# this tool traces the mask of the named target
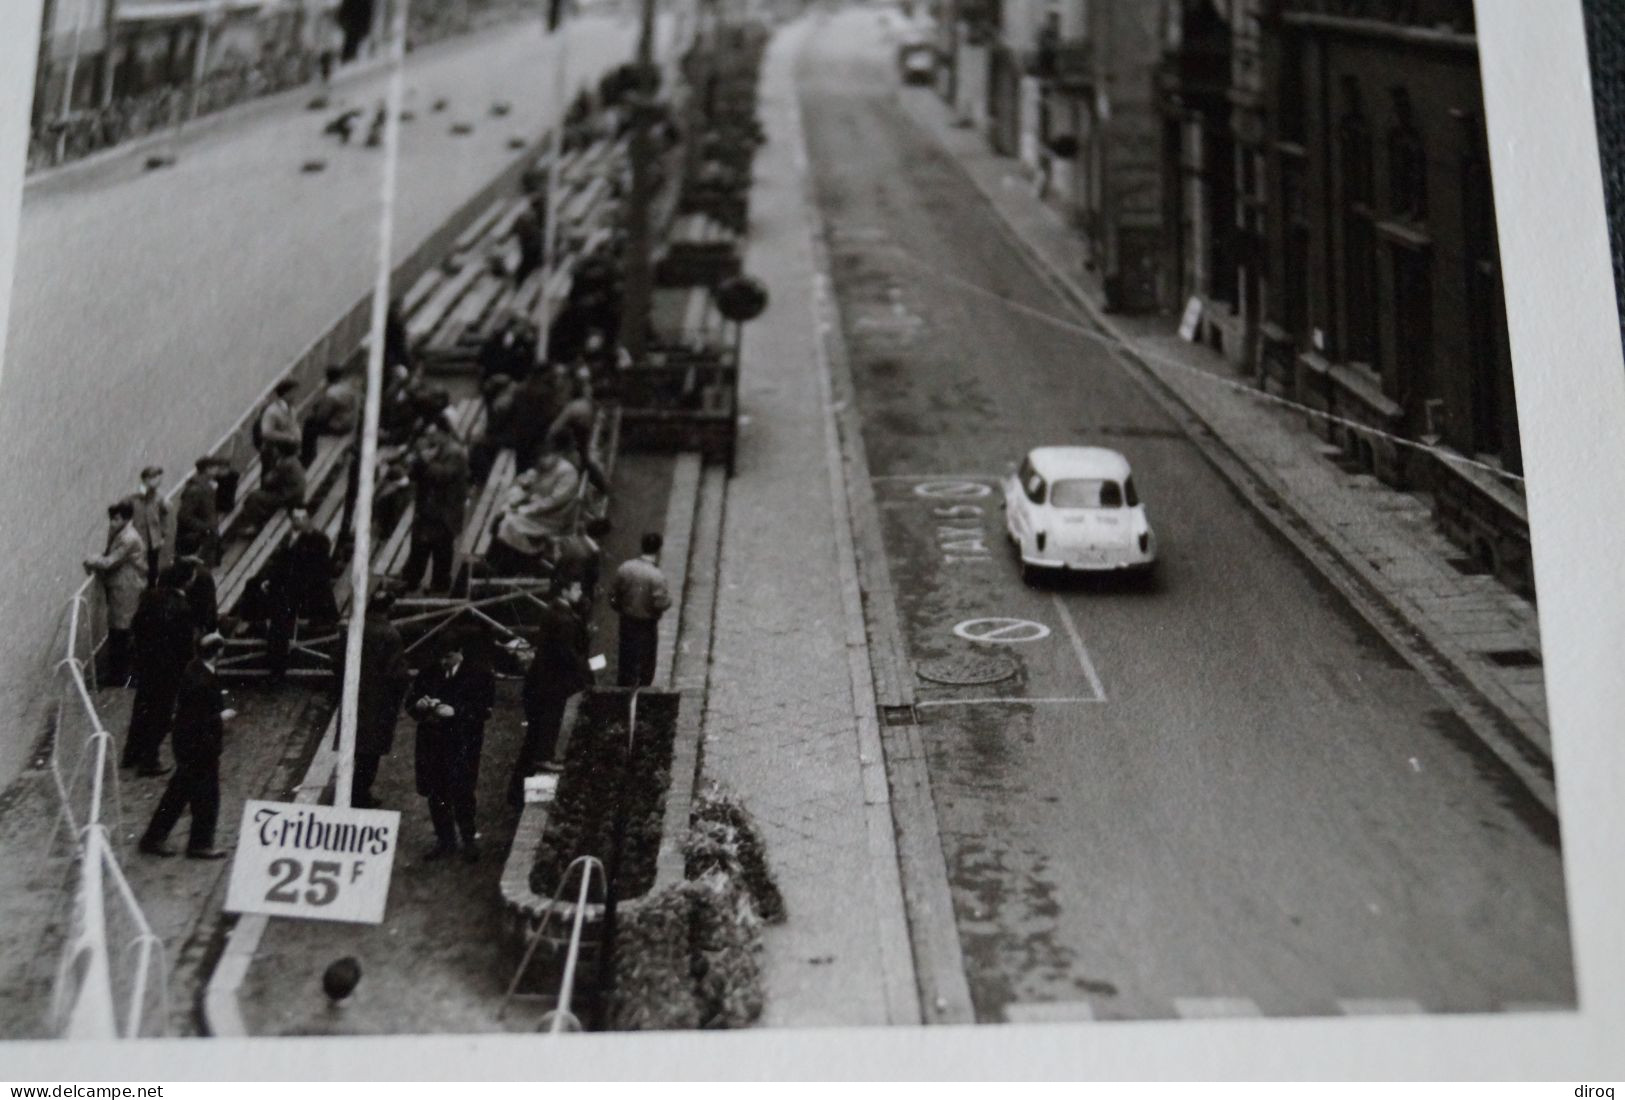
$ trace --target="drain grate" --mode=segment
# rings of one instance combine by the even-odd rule
[[[916,712],[912,706],[904,705],[883,705],[880,709],[884,724],[888,726],[918,725]]]
[[[972,686],[996,683],[1014,677],[1018,667],[1016,660],[1001,654],[984,654],[968,653],[937,660],[921,662],[916,665],[916,673],[920,678],[936,683],[953,686]]]
[[[1508,668],[1526,668],[1539,667],[1543,664],[1540,655],[1526,648],[1486,651],[1484,656],[1499,667]]]

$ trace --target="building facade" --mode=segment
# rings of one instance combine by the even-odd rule
[[[1131,313],[1170,309],[1175,302],[1165,255],[1155,76],[1161,55],[1159,6],[1139,0],[960,0],[951,84],[960,121],[983,127],[994,150],[1018,159],[1042,194],[1088,240],[1091,262],[1104,282],[1108,308]],[[979,109],[974,92],[985,87],[985,113]]]
[[[1258,358],[1262,381],[1306,404],[1399,438],[1417,440],[1517,474],[1521,461],[1471,0],[1273,0],[1263,15],[1266,259]],[[1444,527],[1466,550],[1463,567],[1495,573],[1519,589],[1532,590],[1527,519],[1521,494],[1507,478],[1395,444],[1378,433],[1347,430],[1317,421],[1355,469],[1365,469],[1391,484],[1429,491]]]
[[[1264,288],[1266,182],[1267,160],[1264,136],[1261,0],[1168,0],[1164,7],[1164,53],[1157,79],[1161,120],[1165,245],[1174,297],[1182,304],[1198,300],[1198,338],[1239,366],[1256,361]]]

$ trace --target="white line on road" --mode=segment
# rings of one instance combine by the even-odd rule
[[[1092,1005],[1086,1001],[1066,1002],[1014,1003],[1004,1006],[1003,1013],[1006,1022],[1015,1024],[1083,1022],[1096,1020]]]
[[[1103,703],[1106,699],[1102,682],[1090,658],[1079,631],[1065,604],[1057,594],[1052,598],[1072,642],[1074,651],[1096,697]]]
[[[1043,704],[1104,703],[1105,698],[1098,696],[1062,697],[1017,697],[984,697],[960,699],[915,700],[916,708],[957,705],[1018,704]]]
[[[1356,1016],[1419,1015],[1427,1013],[1422,1005],[1414,999],[1391,998],[1348,998],[1337,1000],[1338,1007],[1345,1015]]]
[[[1255,1002],[1248,998],[1232,997],[1187,997],[1174,999],[1175,1012],[1182,1018],[1192,1019],[1246,1017],[1258,1017],[1262,1014]]]
[[[927,482],[936,481],[967,481],[976,482],[993,481],[998,479],[991,475],[981,474],[872,474],[869,480],[874,481],[896,480],[903,481],[923,481]]]

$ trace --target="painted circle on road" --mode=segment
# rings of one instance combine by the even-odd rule
[[[992,490],[990,486],[973,481],[957,480],[938,480],[919,483],[912,491],[919,496],[931,498],[979,498],[989,495]]]
[[[967,641],[1003,644],[1034,642],[1048,637],[1052,631],[1044,624],[1024,619],[1000,617],[988,617],[962,621],[954,626],[953,633]]]

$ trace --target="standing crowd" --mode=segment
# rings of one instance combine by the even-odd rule
[[[535,328],[516,315],[503,316],[479,352],[484,427],[466,443],[452,426],[450,395],[413,358],[397,305],[390,309],[385,352],[389,371],[381,401],[377,481],[370,521],[377,546],[411,509],[408,553],[399,577],[377,579],[370,592],[363,632],[353,805],[377,808],[373,787],[402,712],[415,720],[415,790],[426,799],[436,841],[427,858],[479,859],[474,799],[486,726],[493,709],[497,664],[510,655],[469,619],[440,632],[431,658],[414,672],[391,610],[400,593],[452,595],[469,502],[504,450],[513,452],[515,474],[491,523],[484,560],[470,563],[470,578],[549,580],[538,620],[522,641],[533,657],[522,676],[526,735],[509,774],[508,801],[521,806],[526,776],[555,767],[567,700],[593,683],[588,622],[601,568],[598,540],[607,528],[608,478],[591,451],[599,388],[624,365],[624,352],[604,336],[605,293],[578,278],[577,290],[548,335],[566,354],[542,362]],[[188,857],[213,861],[230,854],[215,846],[226,725],[235,717],[220,678],[227,649],[245,635],[259,635],[272,682],[287,674],[294,645],[328,642],[342,656],[341,611],[333,584],[344,569],[358,481],[362,390],[335,364],[300,415],[296,382],[282,381],[253,420],[251,435],[260,460],[260,482],[238,502],[239,473],[223,458],[199,457],[172,508],[161,492],[162,468],[143,469],[135,492],[109,507],[106,548],[83,565],[100,583],[108,612],[103,684],[137,687],[120,763],[143,777],[171,776],[138,847],[149,856],[173,856],[167,837],[189,811]],[[607,598],[620,620],[618,679],[631,687],[653,682],[658,620],[672,603],[658,564],[662,537],[654,532],[643,537],[641,555],[618,568]],[[326,436],[350,439],[348,482],[339,545],[315,523],[308,474]],[[226,541],[254,538],[281,515],[288,530],[229,612],[221,615],[213,572],[224,561]],[[174,768],[161,759],[165,738],[170,739]]]

